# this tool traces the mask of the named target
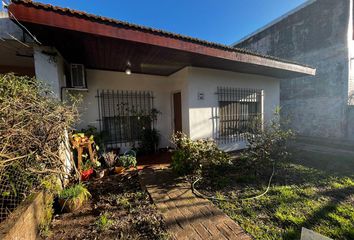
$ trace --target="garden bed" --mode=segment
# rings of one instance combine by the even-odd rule
[[[241,200],[241,199],[254,196],[263,192],[266,188],[269,177],[272,171],[271,166],[262,172],[263,174],[255,176],[254,169],[245,169],[244,164],[240,161],[231,167],[220,167],[211,173],[205,174],[203,179],[195,186],[199,191],[210,196],[216,196],[222,199],[232,199],[228,201],[215,201],[216,205],[237,222],[256,239],[300,239],[301,227],[306,227],[334,239],[354,239],[354,176],[353,172],[354,162],[354,156],[342,156],[300,151],[295,151],[296,153],[289,162],[278,164],[270,190],[266,195],[260,198],[249,200]]]
[[[49,239],[164,239],[168,238],[162,217],[157,211],[146,192],[142,190],[139,181],[139,177],[137,171],[131,171],[123,174],[110,176],[88,182],[87,186],[92,196],[89,202],[76,212],[56,215],[51,225],[51,231]]]

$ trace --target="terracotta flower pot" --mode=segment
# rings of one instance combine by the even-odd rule
[[[59,199],[59,202],[62,212],[73,212],[79,209],[82,205],[82,201],[78,198],[73,198],[75,199]]]
[[[92,175],[94,171],[92,168],[81,172],[81,180],[84,181],[88,180],[91,175]]]
[[[125,167],[115,167],[115,172],[119,174],[123,173],[125,169],[123,168]]]
[[[136,170],[136,167],[134,166],[129,166],[131,167],[127,168],[128,171],[132,171]]]

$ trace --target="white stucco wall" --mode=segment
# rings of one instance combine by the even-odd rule
[[[169,139],[172,131],[171,126],[172,119],[171,116],[171,90],[169,86],[171,82],[167,77],[141,74],[136,74],[126,75],[125,73],[119,72],[96,70],[87,69],[86,71],[88,91],[82,93],[84,97],[84,103],[81,112],[81,122],[77,128],[84,128],[90,125],[97,127],[99,130],[99,124],[98,120],[99,118],[98,101],[96,97],[97,93],[97,90],[131,90],[152,91],[154,95],[154,107],[162,113],[158,117],[156,128],[161,133],[160,146],[163,147],[170,146]]]
[[[58,51],[53,48],[49,47],[34,47],[34,61],[36,78],[44,83],[52,90],[56,97],[60,98],[61,92],[61,87],[65,85],[64,76],[64,58],[60,55]],[[47,53],[53,54],[54,55],[45,54]]]
[[[81,109],[81,121],[77,128],[84,128],[88,125],[92,125],[99,128],[99,114],[97,98],[97,90],[135,90],[152,91],[155,97],[154,102],[154,107],[161,111],[156,126],[161,135],[161,142],[160,147],[170,146],[170,138],[174,128],[173,117],[173,93],[177,92],[181,92],[182,100],[182,126],[185,133],[194,139],[203,138],[209,138],[213,137],[213,117],[218,109],[218,104],[216,92],[218,87],[255,88],[264,90],[264,115],[265,121],[269,120],[272,116],[272,112],[279,104],[279,80],[262,76],[245,74],[209,69],[187,67],[169,76],[160,76],[140,74],[135,74],[127,75],[121,72],[106,71],[87,69],[86,72],[88,91],[82,93],[84,97],[84,103]],[[204,100],[198,100],[198,93],[204,93]]]
[[[189,120],[190,137],[194,139],[203,138],[213,138],[213,130],[215,127],[215,117],[218,110],[218,104],[216,92],[218,87],[254,88],[263,90],[263,97],[264,121],[266,122],[270,120],[276,107],[279,106],[279,79],[277,79],[256,75],[244,74],[218,70],[199,68],[189,68],[188,80],[189,104],[189,112],[190,122]],[[198,100],[198,93],[204,93],[204,100]]]

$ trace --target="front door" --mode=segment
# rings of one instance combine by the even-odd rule
[[[182,132],[182,117],[181,100],[181,92],[177,92],[179,93],[174,93],[173,96],[174,115],[174,132]]]

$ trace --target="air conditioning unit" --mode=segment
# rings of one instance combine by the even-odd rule
[[[71,87],[76,88],[86,88],[85,75],[85,69],[83,64],[70,64],[71,80]]]

